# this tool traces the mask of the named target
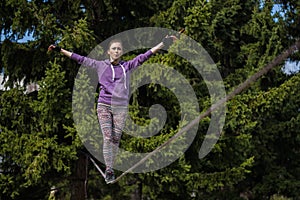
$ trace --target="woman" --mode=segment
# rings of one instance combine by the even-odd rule
[[[127,113],[127,107],[129,99],[129,82],[130,77],[125,75],[128,72],[136,68],[151,57],[154,54],[163,47],[171,45],[176,38],[175,36],[166,36],[161,43],[160,43],[144,53],[137,56],[133,60],[125,61],[121,60],[121,56],[123,55],[123,46],[121,40],[113,40],[109,43],[107,53],[110,59],[100,61],[76,54],[61,48],[55,45],[50,45],[47,50],[60,52],[66,56],[74,60],[79,64],[96,69],[98,76],[98,80],[101,89],[99,95],[97,109],[97,114],[104,140],[103,143],[103,155],[106,167],[105,174],[105,179],[107,183],[113,182],[115,178],[113,168],[114,160],[118,151],[120,141]]]

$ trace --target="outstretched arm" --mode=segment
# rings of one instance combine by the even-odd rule
[[[166,36],[160,43],[150,49],[153,54],[154,54],[159,50],[166,46],[167,48],[178,38],[175,36]]]
[[[48,48],[49,51],[53,51],[51,50],[55,51],[60,52],[66,56],[70,58],[71,58],[72,52],[68,51],[69,50],[62,49],[62,48],[55,45],[51,44]]]
[[[160,42],[160,43],[150,49],[153,54],[160,50],[160,49],[164,47],[164,46],[163,42]]]
[[[73,53],[58,46],[53,44],[52,44],[48,47],[48,51],[55,51],[61,53],[71,59],[76,61],[78,64],[82,64],[87,67],[96,68],[100,61],[98,61],[94,59],[79,55],[80,54],[74,53]]]

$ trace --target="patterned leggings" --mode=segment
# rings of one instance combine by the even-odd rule
[[[119,145],[122,134],[122,131],[124,127],[127,114],[127,108],[123,106],[113,106],[102,104],[98,104],[97,109],[97,113],[99,122],[103,136],[104,141],[103,142],[103,155],[106,167],[109,168],[113,168],[114,161],[119,149]]]

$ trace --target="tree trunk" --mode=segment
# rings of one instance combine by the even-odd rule
[[[82,153],[80,153],[76,164],[74,170],[71,180],[71,200],[82,200],[87,199],[86,185],[87,181],[87,156]]]

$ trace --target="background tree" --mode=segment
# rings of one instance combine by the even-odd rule
[[[78,83],[74,83],[79,67],[74,61],[57,54],[46,54],[48,44],[57,43],[67,49],[86,55],[100,42],[116,33],[136,27],[155,26],[170,28],[176,30],[182,27],[186,28],[186,34],[202,44],[214,60],[223,77],[227,92],[231,91],[239,84],[274,58],[299,37],[299,7],[298,1],[267,1],[249,0],[245,1],[231,0],[189,1],[185,0],[167,1],[145,1],[141,2],[127,1],[42,1],[38,0],[26,1],[5,0],[0,3],[1,29],[3,41],[1,41],[1,64],[8,79],[6,84],[11,87],[24,78],[25,84],[34,81],[42,87],[37,93],[24,94],[24,86],[1,92],[0,136],[1,150],[0,177],[1,199],[29,198],[34,199],[47,199],[50,187],[54,185],[60,189],[60,196],[64,199],[74,199],[81,196],[97,199],[181,199],[185,198],[204,199],[269,199],[277,196],[298,197],[299,175],[298,153],[299,149],[298,74],[286,75],[279,66],[273,70],[227,104],[226,122],[220,139],[210,154],[203,159],[198,160],[198,152],[210,121],[209,116],[200,122],[197,137],[193,144],[183,156],[167,167],[157,171],[144,174],[129,174],[113,185],[107,185],[91,163],[86,163],[86,159],[81,152],[87,153],[78,137],[78,128],[84,129],[92,123],[88,118],[80,126],[75,127],[71,110],[71,98],[80,104],[80,95],[72,96],[71,92],[74,86],[83,91],[91,89],[84,75]],[[121,146],[131,151],[150,152],[178,131],[179,104],[171,91],[159,85],[150,84],[139,89],[131,98],[130,115],[140,125],[149,125],[149,108],[155,101],[164,106],[168,114],[168,120],[165,126],[155,137],[145,140],[124,135]],[[189,80],[196,93],[201,111],[205,110],[211,105],[209,95],[204,81],[192,66],[171,53],[165,53],[151,58],[147,63],[162,63],[173,67]],[[27,35],[33,36],[33,40],[20,43],[20,39]],[[299,61],[299,52],[297,52],[289,60]],[[274,13],[274,3],[279,4],[279,10]],[[87,192],[82,188],[88,177]],[[136,52],[132,52],[125,58],[132,58]],[[77,177],[86,178],[82,180],[76,184]],[[77,175],[78,166],[84,166]],[[85,169],[89,169],[89,174],[84,174]],[[80,190],[73,190],[80,184]],[[171,82],[173,77],[167,77]],[[181,46],[172,48],[185,48]],[[155,73],[160,73],[159,68]]]
[[[4,173],[1,173],[1,178],[3,193],[3,197],[8,199],[17,197],[21,194],[23,198],[39,199],[48,194],[49,188],[70,175],[71,171],[71,161],[76,159],[76,150],[80,144],[76,135],[68,134],[64,127],[70,125],[70,101],[64,98],[70,93],[64,86],[66,81],[63,72],[60,71],[58,65],[54,64],[54,68],[46,71],[46,77],[39,82],[40,88],[36,98],[26,95],[23,90],[14,89],[4,92],[1,98],[3,98],[1,102],[5,102],[1,110],[1,140],[2,144],[1,155],[4,158],[1,163],[1,168]]]
[[[285,39],[286,30],[285,30],[282,16],[277,14],[277,20],[274,19],[273,10],[273,3],[268,3],[262,4],[258,1],[229,1],[223,2],[219,1],[199,2],[189,8],[190,16],[187,11],[182,13],[186,22],[187,34],[191,33],[192,37],[201,42],[205,48],[210,54],[219,67],[229,91],[266,64],[282,51],[284,46],[288,46],[293,40],[288,43]],[[257,116],[252,118],[254,112],[249,105],[256,96],[258,91],[265,91],[268,95],[270,88],[278,87],[289,78],[279,67],[269,73],[245,92],[227,104],[229,110],[226,117],[227,121],[221,139],[210,154],[202,161],[195,162],[199,163],[195,171],[201,171],[201,174],[195,173],[191,175],[192,181],[189,186],[196,187],[200,195],[199,199],[218,198],[228,198],[230,199],[239,198],[240,195],[249,198],[268,198],[278,190],[269,191],[265,190],[253,195],[254,191],[249,184],[248,176],[252,177],[261,166],[258,164],[260,159],[253,157],[253,151],[258,150],[262,143],[258,142],[254,139],[257,128],[258,120]],[[188,3],[184,1],[176,1],[170,9],[159,16],[158,24],[171,18],[169,25],[171,26],[178,21],[172,19],[177,17],[170,13],[180,12],[181,8],[174,5],[181,5],[185,6]],[[244,169],[239,171],[237,176],[233,175],[236,169]],[[247,167],[245,169],[237,167],[239,162],[241,167]],[[210,192],[216,190],[220,191],[213,194]],[[259,168],[250,168],[253,164]],[[222,168],[227,170],[224,172],[219,172]],[[206,172],[214,172],[213,176]],[[296,191],[296,187],[292,187],[292,191]],[[291,193],[281,193],[287,196]],[[265,138],[263,141],[272,142]],[[196,144],[196,150],[200,146]],[[297,185],[296,181],[290,181]],[[270,184],[269,188],[274,188]],[[228,177],[234,177],[232,180]],[[275,174],[281,173],[276,171]],[[232,154],[235,158],[231,158]],[[205,180],[209,177],[209,181]]]

